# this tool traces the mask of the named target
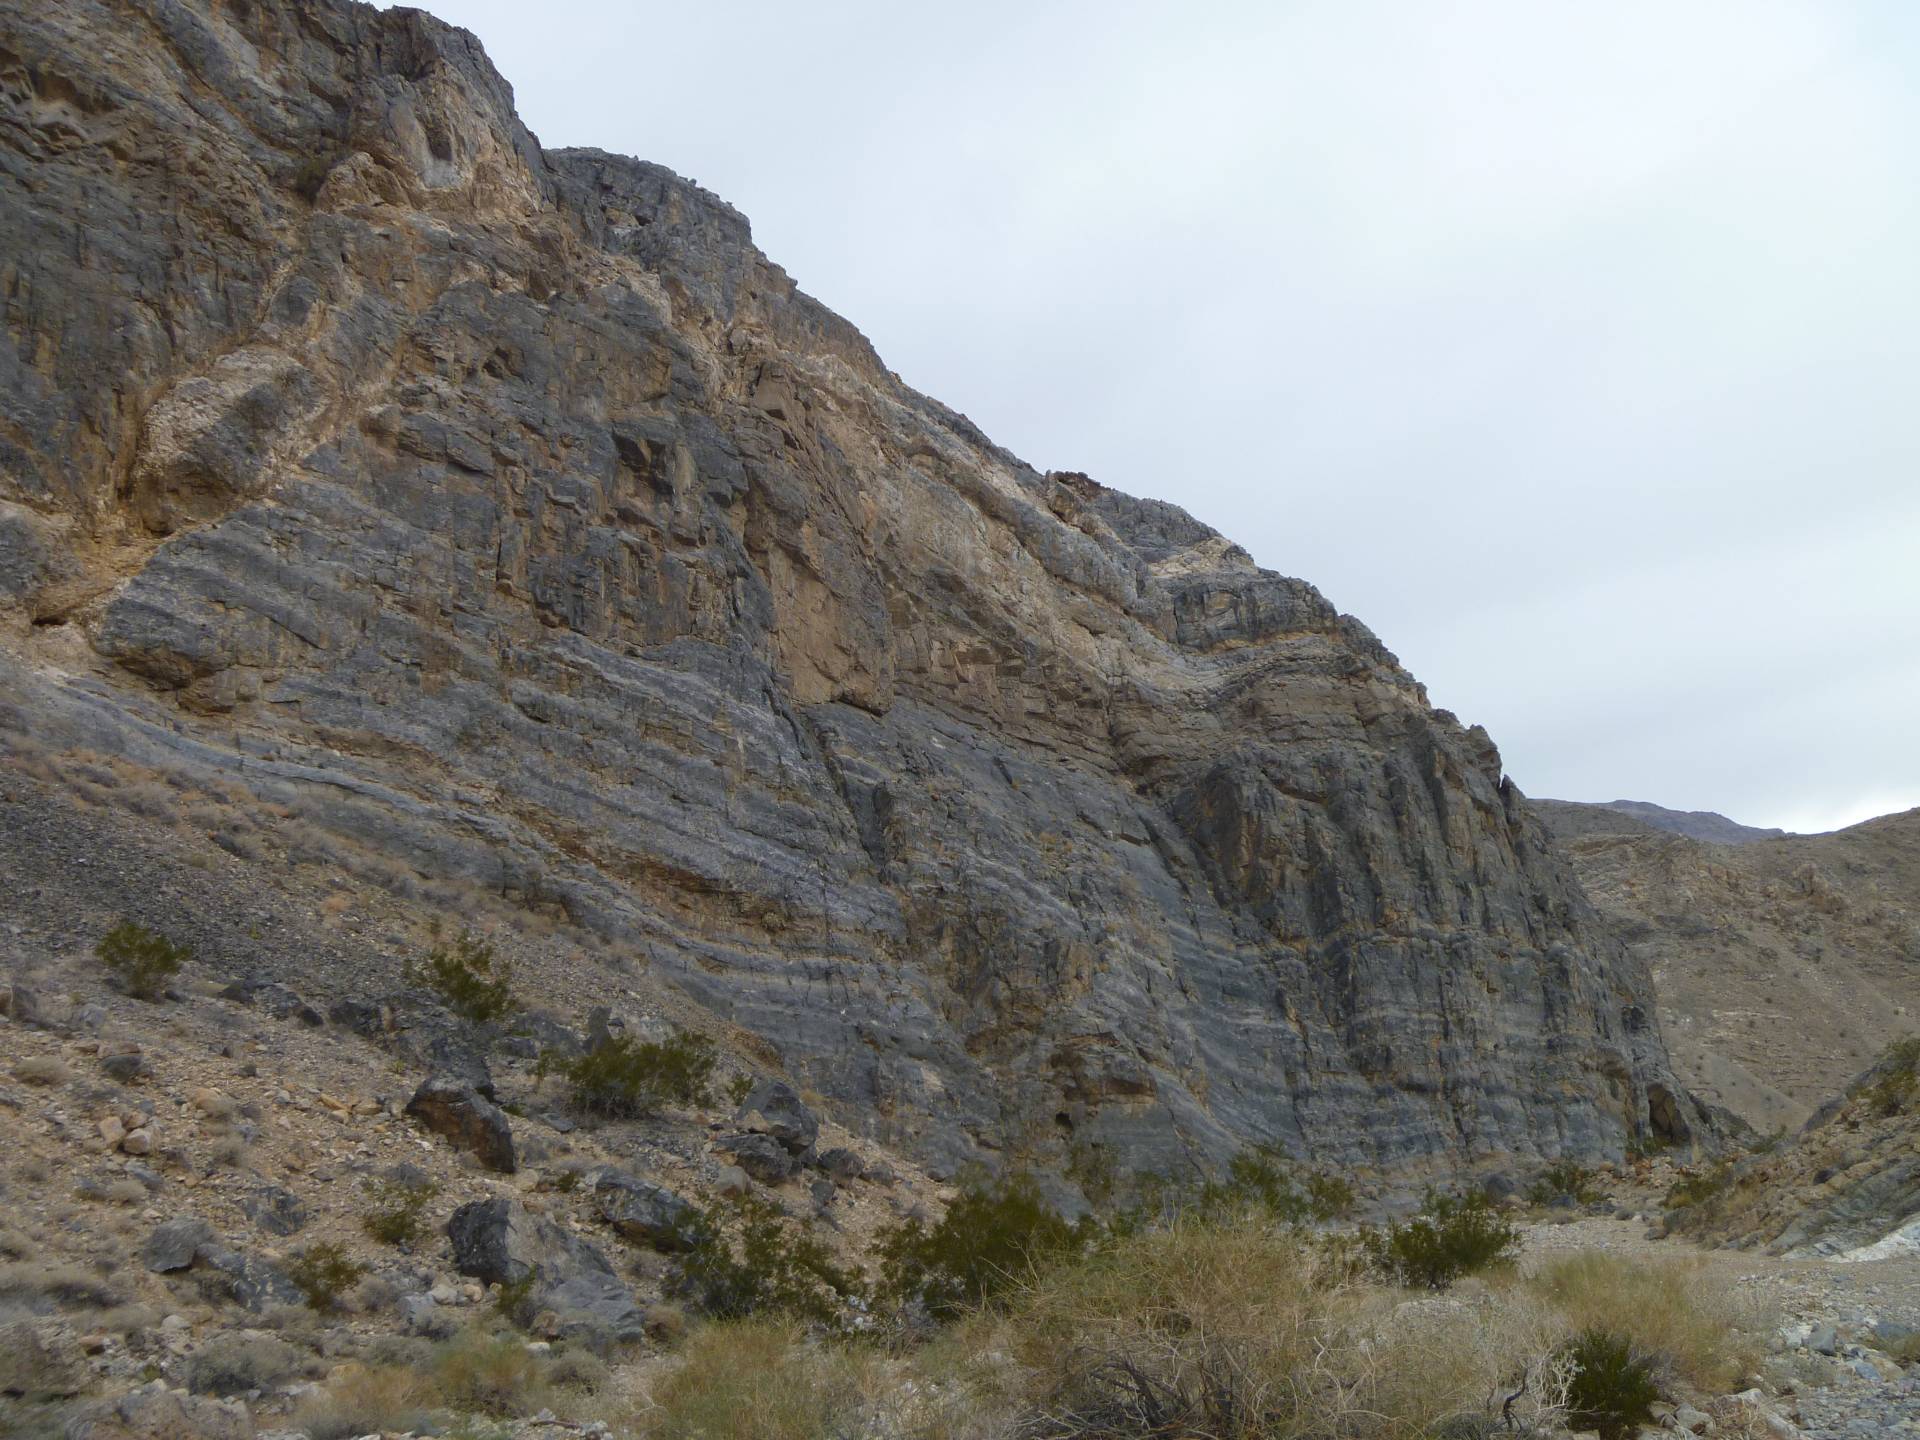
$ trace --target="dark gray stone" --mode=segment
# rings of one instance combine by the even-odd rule
[[[149,1271],[164,1273],[187,1269],[192,1265],[201,1247],[210,1243],[214,1237],[211,1226],[199,1218],[188,1216],[164,1222],[151,1233],[143,1249],[143,1262]]]
[[[547,1219],[530,1215],[516,1199],[505,1196],[466,1204],[454,1212],[447,1227],[456,1269],[485,1283],[516,1284],[532,1279],[529,1301],[534,1310],[552,1310],[559,1318],[561,1333],[629,1340],[643,1336],[645,1312],[598,1248]]]
[[[592,1183],[595,1208],[603,1219],[626,1240],[665,1252],[690,1250],[700,1235],[700,1217],[695,1207],[665,1187],[619,1171],[602,1170]]]
[[[278,1266],[257,1256],[214,1244],[201,1245],[197,1255],[198,1263],[217,1275],[222,1288],[233,1302],[252,1312],[261,1312],[277,1306],[304,1304],[307,1296]]]
[[[813,1163],[837,1182],[850,1183],[864,1177],[866,1173],[865,1163],[857,1153],[846,1147],[835,1147],[819,1153]]]
[[[261,1229],[278,1236],[290,1236],[300,1231],[308,1223],[309,1213],[306,1203],[293,1192],[277,1186],[267,1186],[254,1191],[241,1201],[243,1212]]]
[[[462,1149],[469,1151],[487,1168],[510,1174],[517,1168],[509,1117],[460,1077],[434,1076],[423,1082],[408,1103],[405,1112]]]
[[[725,1137],[715,1142],[716,1151],[755,1180],[767,1185],[777,1185],[793,1175],[799,1166],[792,1154],[773,1137],[763,1134],[750,1133]]]
[[[813,1145],[819,1130],[818,1119],[791,1086],[780,1080],[765,1080],[755,1086],[734,1116],[734,1125],[743,1130],[772,1136],[791,1153],[800,1154]]]

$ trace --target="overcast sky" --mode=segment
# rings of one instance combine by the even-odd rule
[[[637,4],[598,0],[435,0],[430,9],[479,33],[542,142],[631,152],[693,177],[749,214],[761,248],[872,339],[889,365],[1041,468],[1080,469],[1117,488],[1174,501],[1366,621],[1447,708],[1490,729],[1521,788],[1538,796],[1644,799],[1808,831],[1920,804],[1920,7],[1905,0],[1322,0],[1233,4]]]

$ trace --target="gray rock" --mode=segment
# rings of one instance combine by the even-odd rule
[[[241,1202],[243,1211],[256,1225],[274,1235],[289,1236],[297,1233],[307,1224],[309,1217],[308,1207],[303,1200],[292,1192],[278,1186],[265,1186],[249,1194]]]
[[[85,1407],[67,1421],[64,1440],[252,1440],[255,1431],[246,1405],[238,1400],[195,1396],[168,1388],[158,1381],[122,1396]]]
[[[348,998],[333,1002],[327,1010],[327,1020],[334,1025],[369,1039],[382,1038],[391,1027],[391,1015],[386,1007],[374,1002]]]
[[[396,1306],[403,1324],[410,1333],[434,1340],[449,1338],[460,1328],[457,1316],[438,1304],[431,1295],[420,1292],[411,1292],[401,1296]]]
[[[667,1252],[690,1249],[699,1236],[700,1218],[696,1209],[680,1196],[662,1186],[619,1171],[602,1170],[593,1182],[594,1206],[602,1218],[626,1240]]]
[[[1819,1325],[1812,1330],[1806,1342],[1808,1348],[1821,1355],[1832,1356],[1839,1354],[1839,1342],[1836,1329],[1831,1325]]]
[[[761,1134],[741,1134],[725,1137],[715,1142],[715,1150],[755,1180],[767,1185],[777,1185],[793,1175],[798,1168],[798,1164],[790,1152],[772,1136]]]
[[[459,1080],[490,1102],[498,1098],[490,1068],[481,1052],[466,1039],[454,1035],[442,1033],[433,1036],[424,1047],[423,1060],[430,1072],[439,1080]]]
[[[863,1178],[866,1172],[865,1163],[857,1153],[846,1147],[833,1147],[815,1156],[814,1162],[820,1169],[840,1183],[849,1183]]]
[[[714,1178],[714,1191],[725,1198],[737,1198],[752,1192],[752,1180],[745,1170],[738,1166],[728,1165],[720,1168]]]
[[[151,1074],[152,1067],[146,1056],[136,1047],[125,1050],[119,1050],[101,1054],[100,1065],[102,1072],[117,1083],[125,1085],[135,1083]]]
[[[734,1115],[734,1125],[745,1131],[768,1135],[780,1142],[790,1153],[800,1154],[814,1144],[819,1128],[818,1119],[789,1084],[778,1080],[765,1080],[755,1086]]]
[[[529,1301],[534,1310],[552,1310],[557,1317],[560,1333],[629,1340],[643,1336],[645,1312],[598,1248],[547,1219],[530,1215],[515,1198],[498,1197],[466,1204],[453,1213],[447,1228],[457,1270],[487,1283],[516,1284],[532,1279]]]
[[[276,1306],[305,1304],[307,1296],[278,1266],[260,1257],[215,1244],[204,1244],[197,1251],[197,1263],[213,1274],[232,1302],[251,1312],[263,1312]]]
[[[11,982],[9,1012],[14,1023],[33,1029],[60,1029],[67,1024],[71,1012],[67,1003],[51,995],[38,985],[17,977]]]
[[[143,1262],[148,1270],[158,1273],[166,1273],[187,1269],[192,1265],[201,1247],[213,1241],[212,1227],[199,1218],[187,1216],[161,1223],[150,1235],[143,1249]]]
[[[476,1157],[486,1167],[502,1173],[512,1173],[516,1166],[511,1128],[507,1116],[460,1077],[435,1075],[422,1083],[408,1103],[406,1113]]]
[[[22,1319],[0,1324],[0,1394],[19,1396],[32,1402],[74,1396],[88,1387],[93,1378],[86,1356],[70,1324],[50,1319]]]

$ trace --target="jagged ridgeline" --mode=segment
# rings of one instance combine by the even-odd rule
[[[1605,934],[1482,730],[1461,728],[1360,624],[1172,506],[1129,498],[1076,474],[1038,474],[888,370],[855,328],[797,290],[726,203],[657,166],[594,151],[543,151],[473,37],[419,13],[316,0],[0,3],[0,612],[6,616],[0,715],[11,735],[247,788],[418,870],[536,898],[777,1049],[783,1067],[853,1122],[941,1167],[1011,1156],[1062,1167],[1079,1146],[1163,1170],[1268,1141],[1325,1164],[1419,1171],[1497,1155],[1616,1157],[1638,1137],[1682,1138],[1701,1117],[1670,1076],[1646,971]],[[585,1008],[606,976],[583,950],[578,995],[543,998]]]

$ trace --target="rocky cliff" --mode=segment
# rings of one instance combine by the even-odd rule
[[[1538,798],[1531,803],[1552,832],[1564,838],[1597,834],[1670,833],[1713,844],[1736,845],[1785,836],[1788,832],[1778,828],[1746,826],[1717,813],[1705,811],[1679,811],[1647,802],[1621,800],[1605,803],[1573,802]]]
[[[776,1048],[783,1068],[874,1134],[946,1169],[972,1157],[1057,1163],[1091,1145],[1141,1167],[1212,1161],[1253,1140],[1341,1164],[1410,1172],[1494,1155],[1616,1157],[1634,1134],[1698,1124],[1667,1068],[1647,970],[1605,933],[1485,734],[1438,710],[1366,628],[1171,506],[1128,498],[1076,474],[1039,475],[887,370],[864,339],[755,250],[742,215],[658,166],[593,151],[543,151],[473,38],[419,13],[318,0],[3,0],[0,17],[0,581],[6,619],[0,715],[15,745],[99,756],[233,794],[387,861],[401,883],[465,881],[549,914],[581,945],[562,1005],[583,1009],[610,985],[605,946]]]

